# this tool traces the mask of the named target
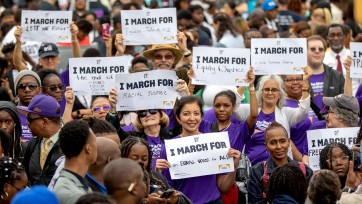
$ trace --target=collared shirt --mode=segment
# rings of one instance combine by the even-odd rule
[[[52,148],[58,140],[59,139],[59,135],[60,129],[58,132],[53,135],[49,138],[51,140],[51,144],[50,142],[49,146],[51,150]],[[43,148],[44,143],[46,139],[47,138],[43,138],[41,142],[41,147]]]
[[[86,180],[90,181],[91,183],[92,181],[92,184],[96,185],[98,188],[102,193],[102,194],[107,195],[107,190],[105,186],[100,183],[93,177],[88,173],[86,175]],[[91,189],[94,191],[95,191],[95,189]]]

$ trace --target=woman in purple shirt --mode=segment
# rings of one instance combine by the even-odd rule
[[[157,160],[156,165],[156,169],[166,177],[170,185],[177,190],[183,192],[187,197],[191,199],[194,204],[215,203],[219,204],[222,203],[220,196],[220,192],[226,193],[231,188],[235,181],[236,172],[235,171],[228,174],[211,175],[182,179],[172,180],[169,172],[170,164],[167,160],[166,150],[162,147],[160,159]],[[202,102],[197,98],[193,96],[187,96],[179,100],[176,104],[174,110],[177,120],[182,127],[182,131],[180,135],[174,138],[178,138],[202,134],[199,130],[199,126],[201,122],[203,113],[202,110]],[[234,167],[237,169],[240,157],[240,152],[231,148],[228,150],[228,156],[234,158]]]

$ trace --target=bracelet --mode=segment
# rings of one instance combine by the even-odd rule
[[[255,91],[255,87],[253,86],[249,86],[249,91]]]
[[[255,91],[249,91],[249,94],[254,94],[255,96]]]
[[[344,187],[342,191],[343,192],[351,193],[355,192],[352,188],[346,187]]]

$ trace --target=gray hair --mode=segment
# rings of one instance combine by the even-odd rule
[[[346,126],[351,127],[359,127],[359,116],[355,113],[349,110],[343,108],[337,107],[333,107],[333,112],[334,110],[335,116],[338,119],[342,119]]]
[[[280,97],[277,103],[277,107],[280,108],[284,107],[286,95],[284,85],[284,83],[281,77],[277,75],[271,74],[273,75],[266,75],[260,78],[257,88],[256,95],[259,107],[262,107],[263,102],[262,99],[262,90],[264,86],[265,82],[269,81],[270,80],[275,80],[278,84],[279,91]]]

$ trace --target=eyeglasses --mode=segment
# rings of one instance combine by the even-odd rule
[[[323,52],[326,50],[323,48],[319,48],[313,47],[309,49],[313,52],[316,52],[318,49],[319,52]]]
[[[105,111],[109,111],[110,109],[110,105],[106,105],[102,107],[94,107],[93,110],[95,112],[100,112],[101,110]]]
[[[29,113],[26,117],[28,124],[30,124],[34,121],[40,119],[47,118],[45,117],[40,117],[34,118],[30,117]]]
[[[332,165],[336,165],[338,163],[347,163],[349,160],[349,156],[343,156],[339,158],[332,158]],[[330,162],[329,158],[328,160],[325,161]]]
[[[36,89],[38,86],[36,83],[30,82],[31,83],[27,83],[19,84],[17,87],[18,90],[22,90],[22,91],[26,90],[27,87],[32,91]]]
[[[162,60],[164,57],[166,60],[170,60],[173,59],[174,56],[171,54],[162,55],[160,54],[156,54],[155,56],[154,54],[154,59],[157,60]]]
[[[262,89],[264,94],[269,94],[271,92],[273,94],[274,94],[280,91],[279,89],[275,88],[269,89],[271,88],[266,88]]]
[[[285,83],[292,83],[301,82],[304,80],[301,78],[296,78],[294,79],[285,79]]]
[[[338,38],[342,38],[344,36],[343,33],[331,33],[330,35],[329,33],[327,37],[329,38],[333,38],[337,37]]]
[[[53,92],[57,91],[59,88],[60,91],[64,90],[66,86],[64,85],[52,85],[45,88],[48,89]]]
[[[137,112],[138,116],[138,117],[143,118],[147,116],[147,113],[151,113],[149,114],[153,115],[157,114],[158,110],[154,109],[149,109],[151,110],[142,110]]]
[[[329,109],[327,114],[331,114],[335,112],[334,111],[330,109]]]

